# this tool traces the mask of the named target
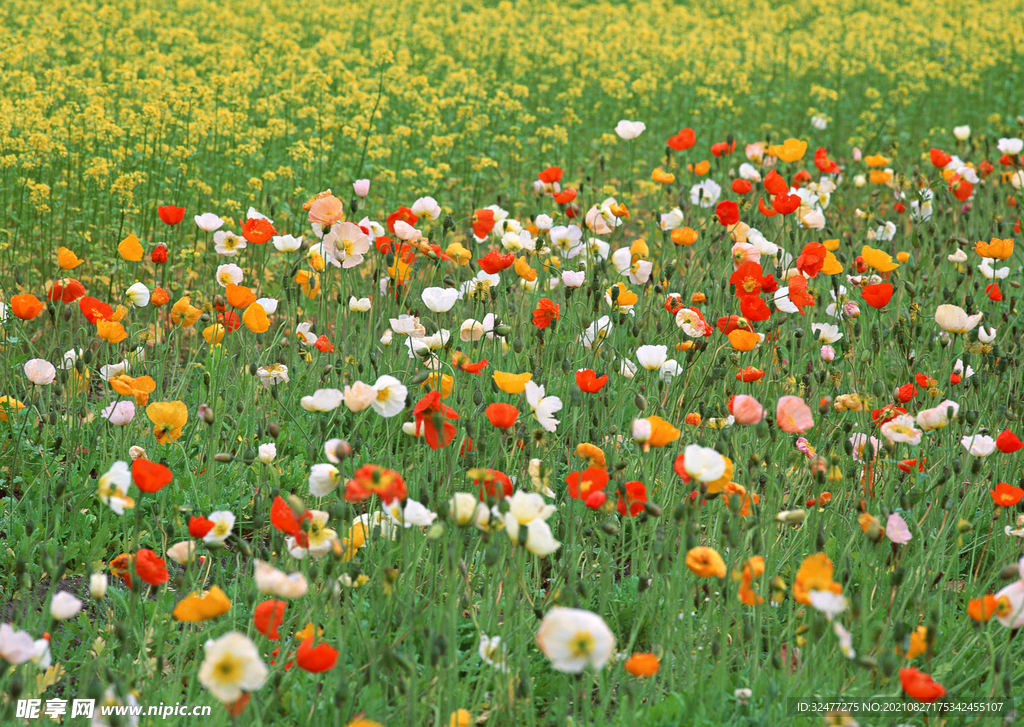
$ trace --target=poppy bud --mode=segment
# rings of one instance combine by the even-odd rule
[[[638,410],[642,411],[646,409],[647,403],[646,399],[642,395],[638,394],[634,397],[634,404]]]
[[[600,525],[602,531],[608,535],[613,536],[619,532],[619,528],[611,521],[606,521]]]
[[[512,347],[515,353],[522,353],[525,345],[522,339],[517,337],[512,343]]]
[[[229,463],[233,461],[234,457],[231,453],[218,453],[214,455],[214,461],[221,463]]]
[[[1000,579],[1005,580],[1016,580],[1019,576],[1018,567],[1019,569],[1018,563],[1012,563],[1003,567],[1000,572]]]
[[[503,338],[508,336],[512,331],[512,327],[506,324],[502,324],[494,328],[495,334]]]

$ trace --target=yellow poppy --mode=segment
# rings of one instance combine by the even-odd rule
[[[657,168],[652,172],[651,179],[657,183],[667,185],[671,184],[675,182],[675,175],[673,174],[664,172],[661,168]]]
[[[651,427],[651,433],[646,443],[650,446],[658,448],[663,447],[679,438],[681,432],[669,422],[657,416],[651,416],[646,418]]]
[[[446,254],[452,258],[458,265],[463,266],[468,264],[472,258],[472,252],[457,242],[452,242],[445,250]]]
[[[649,256],[650,252],[649,247],[644,239],[636,239],[630,247],[631,255],[637,257],[637,258],[646,260]]]
[[[689,550],[686,557],[686,566],[697,576],[703,578],[724,578],[727,573],[727,568],[721,556],[713,548],[699,546]]]
[[[214,586],[204,594],[192,593],[177,604],[171,614],[179,621],[196,622],[206,621],[228,613],[231,608],[231,602],[223,591],[218,586]]]
[[[227,301],[231,306],[237,309],[242,309],[247,307],[254,303],[257,299],[256,293],[246,286],[229,283],[226,288],[225,293]]]
[[[74,252],[63,246],[58,249],[58,264],[62,270],[71,270],[84,263],[84,260],[78,258]]]
[[[825,553],[819,553],[805,557],[796,575],[793,586],[793,597],[798,602],[810,606],[810,592],[814,590],[829,591],[838,594],[842,594],[842,585],[833,581],[834,565]]]
[[[183,401],[158,402],[149,405],[146,410],[147,416],[154,424],[154,435],[159,443],[165,444],[172,440],[177,441],[181,436],[183,427],[187,420],[188,410]]]
[[[120,374],[109,379],[110,386],[120,395],[134,397],[136,405],[140,406],[144,406],[148,403],[149,394],[155,391],[155,382],[150,376],[145,376],[134,378],[124,374]]]
[[[21,410],[25,408],[25,404],[9,396],[0,396],[0,421],[9,422],[8,414],[16,415]]]
[[[807,142],[793,138],[785,140],[782,145],[770,145],[767,150],[768,155],[777,157],[784,162],[794,162],[802,159],[808,146]]]
[[[620,282],[612,286],[606,291],[606,295],[612,299],[612,304],[624,310],[638,302],[638,298],[637,294],[630,290],[625,284]],[[612,298],[612,292],[615,288],[619,288],[617,298]]]
[[[171,310],[171,319],[174,324],[183,327],[188,327],[193,325],[202,316],[202,310],[191,305],[189,296],[184,296],[175,303]]]
[[[835,275],[843,272],[844,268],[833,253],[829,251],[826,255],[825,261],[821,270],[822,273],[828,275]]]
[[[710,162],[707,160],[703,160],[695,165],[691,164],[687,164],[687,169],[698,176],[704,176],[710,171]]]
[[[525,258],[520,257],[516,258],[513,266],[515,271],[519,276],[521,278],[529,282],[534,282],[537,278],[537,271],[531,267]]]
[[[724,491],[727,485],[729,485],[734,475],[734,462],[728,457],[723,457],[726,464],[726,468],[722,476],[718,479],[708,483],[707,490],[708,494],[715,494]]]
[[[532,373],[525,373],[517,374],[495,371],[493,374],[493,379],[498,388],[506,393],[513,394],[519,394],[525,391],[525,384],[532,379]]]
[[[1012,256],[1014,248],[1014,241],[1012,238],[1008,239],[1002,239],[992,238],[991,242],[987,243],[982,241],[978,241],[974,249],[981,257],[1001,260],[1005,260]]]
[[[313,299],[319,294],[321,286],[319,276],[304,270],[299,270],[295,277],[295,282],[301,286],[303,294],[309,299]]]
[[[121,242],[118,247],[118,252],[125,261],[138,262],[142,260],[144,255],[144,250],[139,240],[134,234],[131,234]]]
[[[840,239],[829,239],[822,242],[822,243],[826,250],[832,252],[838,250],[840,243]]]
[[[674,244],[679,245],[686,246],[694,244],[698,238],[698,233],[690,227],[684,227],[682,228],[678,228],[672,231],[671,238]]]
[[[869,181],[874,184],[884,185],[890,182],[893,176],[893,173],[891,169],[887,169],[883,170],[871,170],[869,173]]]
[[[127,333],[123,325],[114,321],[104,320],[97,321],[97,335],[104,340],[113,344],[121,342],[127,338]]]
[[[433,372],[428,377],[421,385],[421,388],[425,388],[431,391],[440,390],[442,399],[447,399],[451,393],[454,383],[454,378],[447,374],[442,374],[438,372]]]
[[[592,444],[583,442],[577,445],[575,452],[576,456],[586,458],[589,462],[589,467],[605,468],[606,464],[606,458],[602,449]]]
[[[752,350],[760,343],[760,336],[756,333],[751,332],[743,329],[736,329],[728,334],[728,338],[733,348],[738,351],[745,352]]]
[[[271,325],[267,314],[262,305],[257,302],[254,302],[247,307],[242,316],[242,320],[247,329],[255,333],[262,333],[267,331]]]
[[[866,164],[871,167],[884,167],[890,163],[891,159],[880,154],[876,154],[863,158]]]
[[[889,272],[899,267],[899,264],[893,262],[891,255],[881,250],[872,248],[866,245],[862,248],[861,255],[866,265],[880,272]]]

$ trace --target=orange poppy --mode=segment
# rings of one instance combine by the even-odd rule
[[[110,378],[109,382],[112,388],[120,395],[134,397],[136,405],[140,406],[144,406],[148,403],[149,394],[155,391],[155,382],[151,377],[147,376],[134,378],[124,374],[119,374]]]
[[[542,298],[538,303],[537,307],[533,312],[533,323],[537,328],[542,330],[547,328],[553,323],[559,319],[560,307],[548,298]]]
[[[278,600],[268,600],[258,604],[254,610],[253,621],[257,630],[269,639],[276,640],[280,638],[278,627],[283,624],[285,611],[288,603]]]
[[[163,465],[140,457],[132,461],[132,479],[142,492],[156,493],[172,481],[173,475],[170,469]]]
[[[488,419],[493,426],[499,429],[507,430],[513,427],[517,420],[519,412],[515,406],[504,403],[493,403],[486,408],[485,413]]]
[[[653,676],[660,670],[660,661],[657,656],[651,653],[637,653],[632,655],[626,660],[625,665],[626,670],[634,676],[641,678],[648,678]]]
[[[404,480],[400,474],[394,471],[371,464],[367,464],[356,470],[352,479],[347,482],[345,494],[345,500],[352,502],[361,502],[377,494],[383,503],[388,503],[398,500],[403,500],[408,496]]]
[[[33,294],[20,294],[12,297],[10,301],[11,312],[18,318],[24,320],[32,320],[42,311],[45,306],[45,302],[38,300]]]
[[[250,218],[243,223],[242,230],[242,235],[248,241],[254,244],[264,244],[273,238],[277,233],[272,224],[266,218]]]
[[[325,642],[313,647],[314,637],[309,637],[301,643],[296,652],[296,663],[301,669],[313,673],[319,673],[327,671],[333,668],[337,662],[339,652]]]

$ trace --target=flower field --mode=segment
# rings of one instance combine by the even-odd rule
[[[86,2],[7,0],[0,16],[0,724],[421,725],[1015,725],[1024,682],[1024,446],[1020,239],[1024,183],[1021,0],[935,2],[719,0],[688,9],[669,2],[286,3],[280,0]]]

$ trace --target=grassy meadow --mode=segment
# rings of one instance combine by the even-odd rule
[[[294,3],[277,0],[4,1],[0,10],[0,724],[35,725],[25,700],[67,700],[60,724],[91,723],[70,713],[72,699],[95,699],[94,725],[544,726],[549,725],[1015,725],[1024,684],[1024,397],[1020,205],[1024,203],[1023,1],[612,2]],[[210,705],[210,716],[101,716],[102,706]]]

